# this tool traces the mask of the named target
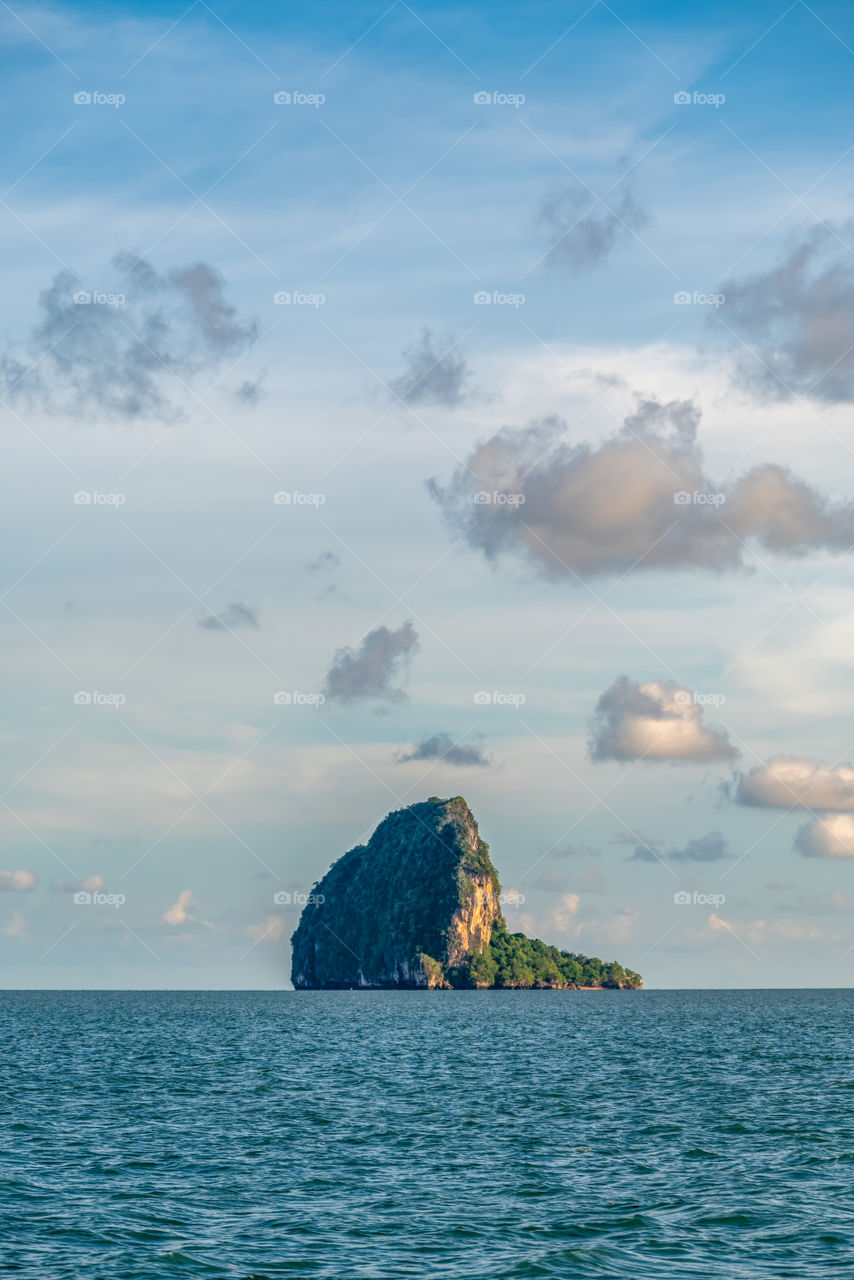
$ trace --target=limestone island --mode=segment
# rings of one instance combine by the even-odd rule
[[[642,986],[642,976],[617,964],[568,952],[508,930],[501,911],[499,878],[472,813],[462,796],[444,800],[434,797],[389,814],[379,825],[367,845],[356,846],[337,860],[309,896],[293,938],[292,982],[295,989],[436,989],[469,988],[636,989]]]

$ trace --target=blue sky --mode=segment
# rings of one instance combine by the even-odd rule
[[[842,768],[854,755],[846,689],[854,657],[849,356],[854,18],[844,4],[448,6],[264,5],[16,6],[2,8],[4,155],[0,185],[6,284],[0,321],[7,457],[2,570],[7,670],[0,950],[8,986],[281,987],[298,910],[273,898],[303,892],[392,808],[435,794],[467,797],[504,880],[526,898],[513,922],[569,949],[623,960],[657,986],[848,985],[853,971],[851,802]],[[588,742],[598,699],[624,675],[682,745],[592,760]],[[726,531],[694,500],[675,532],[647,459],[663,450],[677,471],[721,494]],[[478,748],[485,764],[400,759],[438,734]],[[473,477],[494,477],[526,498],[523,509],[471,507]],[[350,649],[364,688],[316,706],[342,649]],[[522,466],[525,427],[558,421],[533,465]],[[410,620],[419,648],[373,661],[379,627],[401,646]],[[674,402],[691,402],[697,438],[679,443]],[[618,732],[644,736],[631,700],[620,703]],[[783,806],[775,798],[777,756],[794,760]],[[721,856],[698,860],[692,844],[718,832]],[[619,523],[620,550],[606,563],[595,560]],[[709,725],[727,738],[728,753],[707,752]],[[664,406],[646,433],[636,416],[643,405]],[[684,536],[674,564],[655,557]],[[515,698],[483,705],[480,690]]]

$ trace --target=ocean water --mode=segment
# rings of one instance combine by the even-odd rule
[[[46,1280],[305,1277],[345,1280],[414,1278],[619,1277],[623,1280],[836,1277],[854,1272],[854,992],[834,991],[647,992],[5,993],[2,998],[2,1226],[0,1274]]]

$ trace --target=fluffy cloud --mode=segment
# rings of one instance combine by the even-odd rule
[[[37,885],[38,880],[35,874],[25,870],[0,870],[0,892],[29,892]]]
[[[399,755],[398,763],[423,760],[439,759],[448,764],[461,767],[474,766],[490,766],[490,758],[480,747],[473,745],[462,745],[455,742],[448,733],[438,733],[417,744],[409,752]]]
[[[104,890],[104,882],[103,877],[98,874],[93,874],[83,879],[64,882],[60,887],[62,892],[69,893],[75,893],[79,891],[98,892]]]
[[[425,328],[419,340],[404,350],[405,371],[389,384],[393,393],[407,404],[435,404],[454,408],[465,398],[470,375],[465,357],[454,351],[454,342],[444,340],[437,351],[431,332]]]
[[[109,290],[97,293],[80,291],[80,283],[71,272],[61,271],[39,297],[41,317],[21,351],[7,351],[0,359],[0,385],[6,398],[29,401],[48,411],[83,417],[168,417],[175,411],[170,399],[189,378],[217,368],[224,359],[237,356],[254,341],[258,329],[253,321],[240,321],[235,308],[225,301],[223,279],[211,266],[201,262],[159,274],[146,259],[122,252],[112,259],[113,275]]]
[[[750,540],[769,551],[796,556],[821,548],[848,549],[854,541],[854,505],[836,505],[781,466],[761,463],[725,487],[707,476],[697,437],[700,415],[693,402],[641,400],[616,434],[597,445],[565,442],[566,424],[553,416],[523,429],[506,427],[476,447],[445,487],[431,479],[427,486],[453,530],[490,559],[509,554],[519,556],[553,578],[586,577],[629,570],[699,568],[718,570],[741,567]]]
[[[226,631],[244,627],[255,629],[259,628],[257,612],[241,602],[234,602],[229,604],[227,608],[221,615],[209,615],[199,621],[198,626],[203,629],[217,631]]]
[[[190,911],[191,906],[195,904],[194,894],[189,890],[182,890],[176,901],[162,916],[163,921],[171,925],[178,925],[195,918]]]
[[[553,911],[551,919],[553,927],[558,930],[564,932],[570,928],[578,911],[580,904],[580,895],[573,893],[567,893],[560,898]]]
[[[838,227],[827,225],[815,227],[771,270],[740,281],[726,281],[722,287],[726,297],[726,321],[751,350],[740,350],[738,360],[740,381],[774,398],[786,399],[804,393],[827,402],[844,402],[854,400],[854,268],[848,243],[854,233],[852,222]]]
[[[678,762],[728,760],[736,757],[739,753],[729,741],[725,732],[703,724],[703,708],[695,703],[693,694],[673,681],[637,683],[622,675],[598,699],[589,745],[590,757],[595,761],[664,760]]]
[[[629,237],[649,221],[648,215],[638,205],[629,186],[625,183],[620,190],[608,194],[605,201],[600,201],[579,182],[552,192],[546,199],[540,211],[539,221],[546,228],[551,246],[545,258],[545,266],[566,269],[576,272],[590,269],[601,264],[621,240]]]
[[[674,850],[668,854],[669,858],[674,861],[703,863],[716,862],[727,859],[729,855],[727,842],[721,833],[715,831],[705,836],[689,840],[686,846],[681,849]]]
[[[836,813],[807,824],[798,831],[795,842],[796,849],[805,857],[839,859],[854,858],[854,816],[846,813]]]
[[[830,811],[843,812],[854,811],[854,769],[847,765],[833,767],[794,756],[780,755],[757,767],[739,779],[735,798],[738,803],[752,806],[788,809],[803,808],[815,811]]]
[[[357,651],[347,647],[337,651],[325,679],[324,690],[327,699],[345,704],[364,699],[373,699],[383,702],[402,702],[406,696],[402,689],[395,687],[394,682],[403,676],[412,657],[419,649],[419,640],[410,620],[394,631],[383,626],[367,633]]]

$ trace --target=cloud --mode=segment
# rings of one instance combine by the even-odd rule
[[[239,403],[249,407],[253,407],[260,402],[266,393],[263,387],[263,383],[266,375],[265,371],[261,371],[255,379],[246,379],[236,386],[232,392],[233,398]]]
[[[725,935],[754,944],[773,943],[782,943],[811,940],[825,940],[827,935],[819,928],[784,919],[770,923],[760,919],[735,926],[730,925],[726,920],[713,913],[708,918],[705,936],[720,936]]]
[[[337,650],[324,682],[324,691],[328,699],[346,704],[363,699],[374,699],[384,702],[398,703],[405,700],[406,694],[392,683],[402,678],[412,657],[420,649],[419,640],[410,620],[394,631],[382,626],[371,631],[364,637],[357,651],[347,647]]]
[[[158,273],[146,259],[123,251],[112,258],[113,278],[108,291],[81,291],[79,280],[69,271],[60,272],[39,296],[41,317],[20,350],[9,350],[0,357],[0,384],[7,399],[27,401],[50,412],[88,418],[167,418],[176,412],[170,397],[188,389],[181,384],[204,372],[215,370],[224,359],[237,356],[254,341],[258,329],[254,321],[240,321],[235,308],[225,300],[223,278],[204,261]]]
[[[607,201],[600,201],[582,183],[573,183],[553,192],[547,196],[540,210],[539,221],[545,228],[549,236],[550,247],[544,261],[547,267],[568,269],[575,272],[592,269],[602,264],[618,244],[648,223],[649,217],[637,203],[629,184],[624,183],[621,189],[608,194]]]
[[[757,807],[845,812],[854,811],[854,769],[850,765],[830,766],[790,755],[779,755],[739,778],[735,796],[737,803]]]
[[[738,351],[738,375],[741,382],[771,398],[786,400],[805,393],[825,402],[850,402],[854,397],[854,269],[849,242],[854,234],[852,221],[836,226],[828,224],[812,228],[776,267],[740,281],[728,280],[721,287],[726,297],[725,314],[728,327],[751,349]]]
[[[38,882],[37,875],[25,870],[0,870],[0,892],[28,892],[35,888]]]
[[[554,928],[563,932],[567,931],[572,925],[580,905],[580,895],[573,893],[567,893],[560,898],[552,913],[551,921]]]
[[[399,755],[398,763],[423,760],[439,759],[448,764],[461,767],[475,766],[488,767],[491,763],[490,757],[478,746],[470,745],[461,745],[455,742],[448,733],[437,733],[415,745],[410,752]]]
[[[594,761],[614,760],[623,761],[639,760],[685,762],[705,762],[733,759],[739,754],[722,730],[703,725],[703,708],[695,703],[693,694],[673,681],[638,683],[623,675],[599,697],[589,740],[590,757]]]
[[[394,394],[408,405],[434,404],[452,408],[460,404],[466,397],[470,375],[465,357],[453,351],[455,344],[449,339],[443,340],[437,351],[431,331],[424,329],[419,340],[404,350],[405,372],[388,384]]]
[[[689,840],[685,848],[674,850],[667,855],[673,861],[705,863],[722,861],[729,857],[728,845],[726,840],[720,832],[714,832],[705,836]]]
[[[656,862],[661,862],[662,858],[650,847],[644,844],[636,845],[633,852],[625,861],[640,861],[649,863]]]
[[[258,942],[275,942],[283,935],[285,924],[284,918],[280,915],[271,914],[260,924],[247,926],[245,930],[246,934]]]
[[[325,550],[314,560],[306,564],[306,571],[311,573],[334,569],[340,565],[340,557],[334,552],[330,550]]]
[[[192,891],[187,889],[180,892],[177,900],[162,916],[163,921],[171,925],[178,925],[195,918],[190,911],[190,907],[196,904]]]
[[[99,892],[104,889],[104,879],[98,874],[94,874],[83,879],[63,882],[60,886],[61,891],[65,893],[75,893],[79,891]]]
[[[258,629],[259,625],[257,613],[248,606],[240,602],[232,602],[222,614],[216,615],[209,615],[199,621],[198,626],[204,630],[222,631],[231,630],[243,627]]]
[[[807,824],[798,831],[795,840],[795,848],[803,857],[827,859],[843,859],[854,858],[854,816],[847,813],[837,813],[816,820]]]
[[[21,912],[14,911],[8,924],[4,927],[3,931],[6,936],[12,938],[21,938],[25,937],[26,925],[25,919]]]
[[[566,442],[567,424],[553,416],[523,428],[505,427],[476,447],[444,487],[432,478],[427,487],[453,531],[490,560],[515,555],[552,578],[583,578],[608,573],[693,567],[718,571],[743,567],[746,545],[752,541],[769,551],[797,557],[821,548],[848,550],[854,543],[854,505],[834,504],[782,466],[761,463],[725,487],[707,476],[697,436],[701,413],[691,401],[639,399],[637,409],[614,435],[597,444]]]

